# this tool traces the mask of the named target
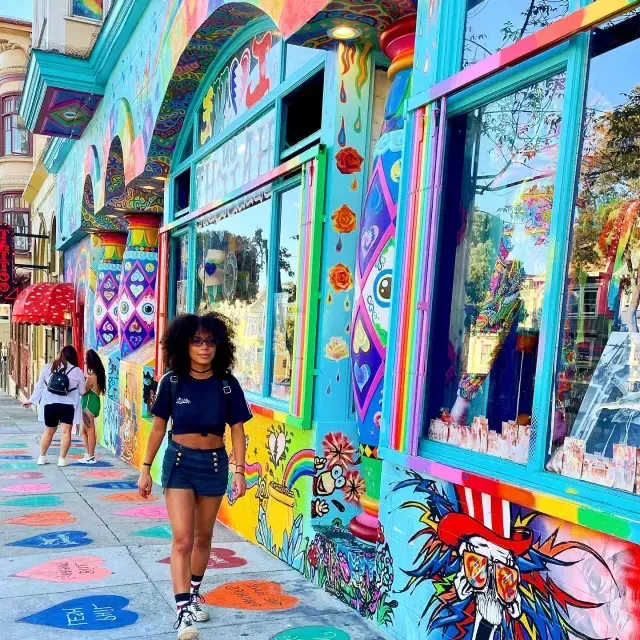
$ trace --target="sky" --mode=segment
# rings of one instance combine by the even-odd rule
[[[10,0],[2,0],[0,3],[0,15],[6,17],[32,21],[32,8],[33,10],[32,2],[25,0],[11,2]]]

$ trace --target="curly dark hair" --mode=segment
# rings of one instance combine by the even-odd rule
[[[102,362],[97,352],[92,349],[88,349],[86,353],[86,358],[85,358],[87,369],[96,375],[97,383],[101,394],[104,395],[106,388],[106,373]]]
[[[189,355],[189,341],[200,330],[204,333],[210,333],[217,341],[216,353],[212,363],[213,374],[219,377],[230,375],[235,363],[235,346],[233,342],[235,333],[230,320],[223,315],[215,312],[211,312],[200,316],[193,314],[179,315],[170,323],[163,336],[161,342],[164,352],[165,365],[176,374],[189,374],[191,363]]]

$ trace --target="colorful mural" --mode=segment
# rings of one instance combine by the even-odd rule
[[[434,479],[416,472],[393,467],[385,477],[393,508],[388,514],[380,515],[386,531],[394,531],[389,540],[394,572],[393,590],[397,595],[399,615],[394,616],[392,630],[401,638],[456,638],[474,640],[537,640],[544,637],[556,640],[635,637],[640,629],[640,618],[637,614],[638,585],[631,569],[638,560],[638,549],[634,545],[559,521],[489,494]]]
[[[103,0],[72,0],[72,15],[78,17],[94,20],[101,20],[103,15]]]
[[[105,233],[99,236],[103,247],[103,257],[99,264],[97,272],[97,288],[94,309],[94,320],[96,332],[96,347],[102,348],[118,338],[118,319],[119,293],[123,258],[126,240],[125,234]]]

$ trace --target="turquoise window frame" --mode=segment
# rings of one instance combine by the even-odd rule
[[[462,91],[448,98],[447,119],[465,112],[566,69],[567,77],[563,110],[562,130],[559,149],[550,235],[550,246],[556,248],[549,260],[548,281],[544,292],[540,348],[538,355],[533,415],[534,442],[527,465],[523,465],[455,447],[451,445],[429,441],[424,436],[425,415],[419,436],[417,456],[482,476],[487,476],[533,490],[598,508],[609,513],[613,504],[618,515],[636,522],[640,516],[640,498],[634,494],[566,477],[545,470],[549,434],[552,427],[552,412],[557,358],[561,334],[565,281],[568,268],[569,249],[574,213],[574,200],[579,177],[579,166],[582,143],[582,126],[588,79],[590,34],[576,35],[564,44]],[[409,452],[384,449],[383,457],[398,462]],[[491,462],[491,473],[487,471],[487,460]]]

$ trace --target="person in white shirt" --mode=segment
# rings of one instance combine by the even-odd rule
[[[74,415],[80,411],[80,402],[86,386],[84,374],[79,367],[78,355],[74,347],[69,345],[61,350],[58,356],[52,363],[45,365],[36,384],[29,401],[24,404],[24,408],[30,408],[32,404],[38,404],[38,416],[40,421],[45,423],[45,430],[40,443],[40,455],[38,459],[38,465],[48,464],[47,454],[57,427],[61,425],[62,433],[58,466],[63,467],[69,464],[66,459],[71,443],[71,431],[74,420]]]

